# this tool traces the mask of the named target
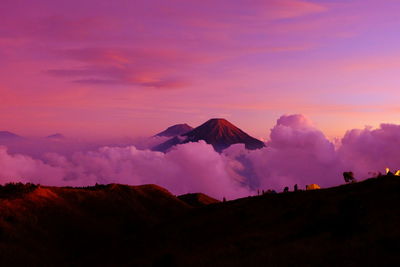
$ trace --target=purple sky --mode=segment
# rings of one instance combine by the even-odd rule
[[[285,0],[205,0],[199,1],[177,0],[113,0],[67,0],[2,0],[0,4],[0,128],[24,135],[41,136],[60,131],[68,136],[107,137],[146,135],[153,134],[175,123],[187,123],[195,127],[211,117],[224,117],[256,137],[267,137],[280,114],[305,113],[328,137],[341,136],[348,129],[368,125],[377,126],[382,122],[400,123],[399,114],[400,38],[400,2],[395,0],[315,1]]]

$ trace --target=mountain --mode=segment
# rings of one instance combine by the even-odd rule
[[[16,139],[21,138],[20,136],[11,132],[7,131],[0,131],[0,139]]]
[[[199,194],[177,197],[157,185],[129,186],[114,184],[80,188],[38,186],[30,184],[24,185],[20,184],[0,186],[0,266],[208,266],[397,266],[399,258],[400,222],[399,210],[400,196],[400,176],[383,176],[360,182],[326,189],[261,195],[195,207],[186,203],[203,197]]]
[[[50,139],[57,140],[65,139],[65,136],[59,133],[55,133],[57,134],[53,134],[46,137],[46,138]]]
[[[95,266],[122,266],[118,263],[118,253],[134,241],[142,231],[174,216],[178,216],[192,207],[179,199],[162,187],[155,185],[129,186],[116,184],[77,188],[65,187],[52,187],[18,183],[0,186],[0,266],[89,266],[96,262]],[[111,257],[103,256],[114,250]]]
[[[156,244],[148,242],[147,247],[151,245],[151,249],[147,249],[148,254],[137,252],[144,257],[149,259],[149,265],[156,258],[158,266],[207,266],[385,266],[397,265],[400,234],[400,219],[398,206],[400,202],[400,178],[391,176],[372,179],[366,181],[327,189],[262,195],[214,204],[193,210],[169,223],[167,227],[155,229],[151,234],[155,237],[146,236],[147,240],[152,240],[156,237],[162,236]],[[131,265],[141,265],[133,259]],[[145,249],[147,244],[141,244]]]
[[[165,130],[164,131],[157,134],[154,136],[165,137],[172,137],[181,135],[186,133],[192,130],[193,128],[187,124],[177,124],[169,127]]]
[[[231,145],[239,143],[245,144],[245,148],[252,150],[261,148],[265,146],[263,142],[257,139],[252,137],[225,119],[218,118],[214,119],[211,119],[198,127],[180,136],[171,139],[153,148],[153,150],[158,151],[165,152],[175,145],[191,142],[198,142],[199,140],[203,140],[212,145],[216,151],[220,152]]]
[[[176,136],[172,138],[160,144],[159,144],[152,148],[153,151],[165,152],[172,148],[174,146],[180,144],[186,143],[186,137],[182,136]]]
[[[210,204],[219,203],[220,201],[209,196],[205,194],[201,193],[191,193],[187,194],[178,196],[178,200],[179,199],[193,207],[200,207],[205,206]]]

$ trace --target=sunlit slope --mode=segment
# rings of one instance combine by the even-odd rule
[[[111,260],[110,256],[122,254],[121,249],[134,241],[137,234],[142,231],[147,231],[152,226],[167,218],[181,213],[189,209],[188,205],[177,198],[164,189],[156,185],[128,186],[113,184],[112,185],[83,188],[68,188],[46,187],[29,188],[26,192],[18,193],[24,189],[17,190],[10,195],[0,191],[0,256],[1,266],[30,265],[60,265],[70,266],[77,263],[102,262],[103,257]]]

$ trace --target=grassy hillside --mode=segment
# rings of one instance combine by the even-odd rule
[[[161,245],[147,258],[155,258],[165,262],[170,262],[183,266],[290,266],[294,265],[309,266],[372,266],[397,265],[400,258],[400,177],[383,177],[362,182],[329,189],[254,197],[213,205],[191,212],[179,220],[159,228],[158,234],[168,246]]]
[[[400,177],[381,177],[354,184],[327,189],[267,195],[211,204],[195,208],[156,185],[135,187],[114,185],[78,189],[70,188],[41,187],[24,189],[21,193],[3,194],[0,187],[0,264],[5,265],[81,265],[166,266],[286,266],[290,265],[311,266],[371,266],[398,265],[400,244]]]
[[[187,204],[181,201],[164,189],[154,185],[137,186],[139,187],[116,185],[112,185],[83,188],[31,187],[15,186],[16,190],[11,190],[12,186],[0,188],[0,196],[4,195],[8,197],[0,199],[0,266],[7,266],[24,265],[28,266],[59,265],[70,266],[79,263],[84,264],[97,263],[106,264],[117,261],[122,248],[127,247],[136,239],[136,235],[142,231],[148,231],[159,222],[183,212],[190,208]],[[15,195],[11,196],[8,191],[12,191]]]
[[[220,202],[219,200],[213,198],[202,193],[189,193],[191,194],[187,194],[178,196],[178,198],[188,204],[193,207],[201,207],[212,204]]]

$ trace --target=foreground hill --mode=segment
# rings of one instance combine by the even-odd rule
[[[214,204],[220,202],[220,201],[202,193],[189,193],[191,194],[187,194],[179,196],[178,197],[178,198],[191,206],[196,207],[200,207],[205,206],[210,204]]]
[[[392,266],[398,264],[400,244],[400,177],[382,177],[358,183],[328,189],[265,195],[210,205],[190,212],[185,216],[158,227],[153,234],[162,237],[148,254],[147,259],[155,259],[160,265],[169,264],[180,266]],[[148,263],[135,260],[137,264]]]
[[[212,145],[216,151],[220,152],[230,146],[239,143],[244,144],[247,149],[258,149],[265,146],[263,142],[249,135],[225,119],[211,119],[192,130],[185,133],[179,136],[176,136],[152,149],[156,151],[166,152],[174,146],[178,144],[182,144],[190,142],[196,142],[203,140],[207,143]]]
[[[195,208],[187,203],[193,200],[210,199],[197,194],[182,196],[183,201],[158,186],[135,187],[116,185],[102,186],[80,189],[71,188],[35,187],[14,191],[0,192],[0,261],[1,266],[18,265],[34,266],[41,265],[75,266],[82,265],[109,266],[113,265],[126,266],[378,266],[397,265],[400,233],[400,177],[381,177],[354,184],[327,189],[266,195],[210,204]]]
[[[164,189],[155,185],[134,186],[112,185],[81,188],[38,187],[31,185],[24,185],[7,186],[0,189],[0,266],[38,266],[55,265],[72,266],[78,264],[101,263],[104,257],[110,261],[119,254],[120,248],[129,246],[131,242],[135,241],[135,236],[141,231],[148,232],[150,227],[170,217],[177,216],[191,207],[180,200]]]

